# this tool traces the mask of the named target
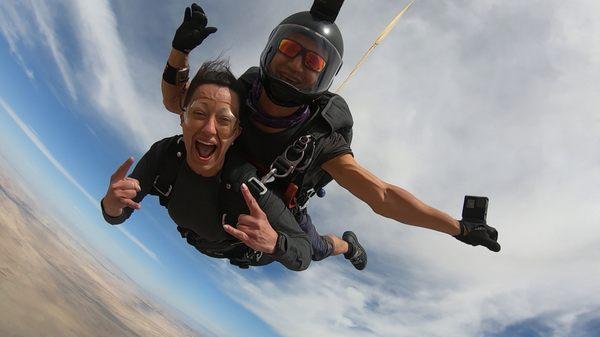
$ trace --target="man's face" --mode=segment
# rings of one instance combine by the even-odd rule
[[[189,166],[195,173],[207,177],[215,176],[222,168],[227,150],[240,133],[240,129],[237,116],[239,115],[239,99],[236,93],[225,87],[214,84],[202,84],[194,92],[181,123],[187,155],[186,160]]]
[[[303,53],[299,53],[293,58],[287,56],[278,50],[272,59],[268,66],[270,74],[290,84],[301,90],[311,89],[312,87],[319,78],[320,72],[309,69],[305,64],[303,57]],[[326,51],[311,39],[301,34],[291,34],[288,38],[298,43],[304,48],[324,57],[326,56]]]

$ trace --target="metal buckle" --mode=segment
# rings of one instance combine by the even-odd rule
[[[310,198],[316,194],[316,192],[313,187],[306,192],[306,198],[305,202],[301,205],[297,205],[300,210],[304,210],[308,205]]]
[[[255,262],[253,263],[258,263],[262,257],[263,253],[264,252],[253,250],[248,250],[245,254],[245,256],[244,256],[248,261],[250,263]]]
[[[253,265],[257,264],[263,256],[263,252],[253,250],[249,248],[241,257],[237,257],[229,258],[230,263],[239,267],[239,268],[246,269]]]
[[[287,158],[287,152],[289,149],[288,147],[285,152],[283,156],[278,156],[272,164],[271,163],[270,169],[275,171],[273,174],[273,176],[278,178],[287,177],[294,169],[297,163],[299,163],[302,158],[303,158],[303,153],[298,160],[292,161]],[[288,167],[284,173],[277,173],[277,168],[274,167],[278,160],[281,164],[282,163]]]
[[[267,191],[267,189],[265,185],[259,180],[255,177],[251,177],[247,182],[252,184],[252,186],[258,188],[259,190],[259,195],[264,195]]]
[[[309,160],[303,164],[301,168],[296,166],[304,159],[307,148],[311,141],[312,137],[311,135],[305,135],[297,139],[294,143],[287,147],[283,154],[277,157],[270,166],[270,171],[260,180],[264,183],[272,182],[276,178],[282,178],[286,177],[296,169],[303,169],[307,167],[312,160],[312,151]],[[292,160],[289,157],[289,151],[293,149],[301,154],[298,159]],[[277,167],[273,167],[278,163],[284,166],[288,166],[284,173],[278,173]]]
[[[275,179],[274,175],[276,171],[276,169],[272,169],[260,179],[263,184],[269,183],[274,181]]]
[[[157,182],[160,176],[161,175],[157,175],[154,180],[153,185],[153,186],[162,196],[167,197],[170,195],[172,189],[172,185],[169,185],[168,190],[165,192],[164,192],[157,186]]]
[[[298,151],[302,152],[305,151],[310,141],[311,137],[310,135],[304,135],[297,139],[291,146],[298,147]]]
[[[312,161],[313,156],[314,152],[314,142],[310,143],[313,137],[310,135],[304,135],[297,140],[297,142],[300,142],[303,148],[302,151],[302,158],[306,157],[306,151],[309,144],[311,144],[312,145],[310,155],[307,160],[305,160],[303,165],[299,167],[296,167],[296,170],[300,170],[300,171],[305,169],[309,166]]]

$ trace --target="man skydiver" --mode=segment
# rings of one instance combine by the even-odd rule
[[[217,31],[216,27],[206,27],[207,20],[202,8],[196,4],[192,4],[191,7],[186,8],[183,22],[177,30],[173,43],[173,48],[163,75],[162,89],[163,95],[163,101],[168,110],[180,114],[182,113],[181,104],[181,99],[185,94],[187,86],[187,74],[189,70],[187,63],[187,54],[198,45],[209,35]],[[294,212],[301,228],[308,234],[313,250],[313,260],[317,261],[332,255],[344,254],[358,270],[362,270],[366,266],[367,256],[354,233],[349,231],[340,238],[331,234],[322,236],[316,230],[309,215],[305,211],[303,205],[299,205],[302,210],[301,212]],[[269,149],[277,151],[278,147],[272,148],[272,141],[276,145],[284,145],[289,139],[282,138],[278,131],[285,130],[278,125],[278,121],[274,121],[276,125],[268,132],[276,135],[274,140],[264,136],[259,136],[263,143],[254,150],[264,150]],[[264,168],[266,161],[270,162],[273,156],[266,156],[264,160],[256,158],[249,158],[256,166]],[[276,185],[282,194],[290,194],[285,188],[281,188],[282,182],[278,181],[271,185]],[[245,153],[252,153],[246,150],[245,145],[241,144]],[[332,154],[323,153],[318,159]],[[308,112],[305,108],[305,116],[308,116]],[[350,148],[342,150],[350,152]],[[288,132],[296,130],[289,128]],[[338,151],[332,147],[331,151]],[[287,198],[295,200],[293,196]],[[249,130],[255,130],[254,126]]]
[[[240,94],[242,89],[224,61],[214,61],[203,64],[191,84],[185,99],[185,113],[181,116],[182,136],[175,136],[156,142],[137,164],[130,177],[125,176],[133,162],[131,157],[111,176],[109,188],[101,203],[104,218],[110,224],[120,224],[128,218],[147,194],[159,195],[161,205],[165,206],[181,234],[202,253],[214,257],[230,259],[231,263],[244,268],[250,265],[263,265],[276,260],[291,270],[305,270],[311,262],[311,247],[306,234],[301,230],[293,216],[279,198],[273,195],[256,177],[256,169],[233,151],[227,151],[240,133],[239,118]],[[250,191],[256,195],[258,201],[254,199]],[[237,223],[236,229],[229,225]],[[240,184],[243,200],[240,196]]]
[[[382,181],[354,160],[349,144],[352,137],[352,117],[343,97],[327,92],[342,64],[343,40],[340,32],[334,21],[344,0],[316,0],[310,11],[293,14],[285,19],[273,30],[261,55],[259,68],[250,68],[240,79],[248,93],[248,99],[242,109],[243,132],[239,142],[245,155],[258,167],[284,178],[276,178],[274,184],[288,199],[301,227],[307,221],[312,228],[306,209],[307,200],[332,179],[366,203],[378,214],[406,224],[427,228],[452,235],[457,239],[473,246],[482,245],[495,252],[500,250],[495,229],[487,224],[459,221],[447,214],[427,205],[402,188]],[[176,32],[162,82],[163,102],[168,111],[181,114],[181,100],[186,90],[187,81],[185,72],[188,67],[188,53],[217,29],[207,26],[206,14],[194,3],[191,8],[187,8],[183,23]],[[324,254],[342,251],[359,270],[367,264],[366,255],[353,235],[343,235],[345,241],[335,237],[329,237],[333,248]],[[292,160],[285,161],[285,149],[291,150],[301,140],[302,136],[310,136],[313,147],[305,160],[292,165],[303,169],[287,171]]]

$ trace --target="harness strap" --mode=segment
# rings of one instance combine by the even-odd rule
[[[180,168],[185,157],[185,146],[183,142],[183,137],[179,136],[174,140],[170,141],[168,145],[160,151],[158,160],[159,164],[159,167],[153,182],[153,189],[150,193],[158,196],[160,205],[167,207],[171,196],[171,192],[175,183]],[[175,156],[177,160],[171,160],[170,156]]]
[[[315,147],[315,138],[309,134],[300,137],[287,147],[283,153],[276,157],[270,166],[269,172],[261,178],[261,182],[266,183],[273,182],[277,178],[285,178],[294,173],[303,172],[310,164],[313,158]]]
[[[316,194],[322,198],[325,194],[323,187],[331,181],[331,177],[326,173],[313,174],[308,178],[305,186],[305,173],[311,162],[307,160],[303,166],[300,161],[295,162],[296,157],[292,157],[294,143],[298,142],[301,135],[312,136],[313,145],[322,137],[334,132],[339,132],[349,145],[352,140],[352,131],[353,121],[348,107],[343,98],[332,93],[327,92],[320,98],[314,101],[309,108],[313,112],[307,121],[290,137],[292,144],[288,146],[282,155],[275,158],[268,171],[260,165],[255,166],[261,168],[261,174],[267,172],[260,180],[265,183],[273,182],[276,178],[287,180],[286,198],[285,202],[294,213],[302,211],[307,207],[309,198]],[[251,68],[240,77],[240,81],[249,91],[259,75],[258,68]],[[286,159],[285,152],[290,155]],[[314,154],[310,154],[311,161]],[[296,165],[296,169],[290,168]]]
[[[305,189],[303,184],[306,171],[313,162],[313,158],[315,154],[317,140],[331,132],[330,126],[319,123],[313,118],[300,130],[296,134],[303,132],[305,134],[295,139],[273,162],[270,167],[270,171],[260,179],[263,183],[268,183],[272,182],[276,179],[287,179],[287,186],[283,196],[285,204],[295,213],[303,211],[308,205],[309,199],[316,194],[324,197],[325,194],[322,188],[329,182],[321,178],[313,184]]]

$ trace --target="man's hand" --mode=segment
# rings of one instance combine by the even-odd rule
[[[241,191],[251,214],[250,215],[242,214],[238,217],[237,229],[227,224],[223,226],[226,232],[235,237],[254,250],[263,252],[269,254],[273,254],[278,237],[278,233],[271,226],[265,214],[260,207],[246,185],[242,183]]]
[[[496,229],[484,223],[468,222],[470,221],[460,220],[461,234],[454,236],[458,240],[473,246],[481,245],[487,247],[490,251],[499,252],[501,248],[497,241],[498,237],[498,233]]]
[[[127,173],[134,161],[132,157],[129,157],[111,176],[108,191],[102,200],[102,204],[106,213],[107,214],[112,217],[117,217],[121,215],[124,207],[129,207],[133,209],[140,209],[141,205],[132,200],[141,189],[139,181],[133,178],[127,177]]]
[[[185,9],[184,18],[182,23],[176,32],[172,42],[172,47],[186,54],[196,47],[201,44],[203,40],[213,33],[217,31],[217,28],[213,27],[206,27],[207,23],[207,18],[202,8],[195,3]]]

